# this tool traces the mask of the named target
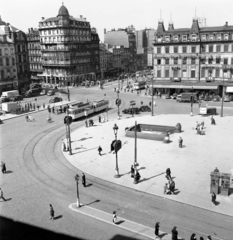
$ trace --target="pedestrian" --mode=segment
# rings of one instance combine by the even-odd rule
[[[102,115],[103,122],[105,122],[105,117],[106,116]]]
[[[164,194],[168,194],[168,183],[165,183],[164,188]]]
[[[175,183],[172,179],[170,182],[169,188],[170,192],[171,193],[175,194]]]
[[[38,104],[37,107],[38,112],[40,107]]]
[[[116,211],[113,211],[113,223],[117,224],[115,223],[117,223],[117,218]]]
[[[29,106],[30,104],[30,109],[32,109],[32,103],[30,101]]]
[[[86,127],[88,127],[88,121],[86,119],[85,122]]]
[[[201,235],[200,240],[204,240],[204,239]]]
[[[212,240],[212,237],[209,235],[207,238],[207,240]]]
[[[174,228],[172,230],[172,240],[178,240],[178,232],[176,226],[174,226]]]
[[[53,105],[52,110],[52,111],[55,115],[55,107]]]
[[[33,108],[35,111],[36,107],[36,104],[34,102],[33,104]]]
[[[135,173],[136,177],[137,182],[140,180],[141,176],[138,170],[136,170],[136,175]]]
[[[49,207],[50,215],[50,220],[54,220],[54,210],[51,204],[49,204],[50,208]]]
[[[1,167],[2,173],[6,173],[6,167],[5,163],[1,161]]]
[[[2,189],[0,187],[0,199],[3,199],[5,202],[6,200],[4,197]]]
[[[141,101],[141,105],[143,105],[143,101]]]
[[[25,118],[28,123],[29,118],[28,115],[25,115]]]
[[[43,107],[45,110],[45,103],[43,103]]]
[[[213,192],[211,196],[211,199],[214,206],[216,206],[216,194]]]
[[[171,180],[171,172],[170,168],[167,168],[166,171],[166,178],[169,180]]]
[[[179,143],[179,148],[182,148],[183,140],[180,136],[178,141]]]
[[[215,119],[214,119],[212,115],[211,120],[211,125],[216,125]]]
[[[101,156],[102,149],[100,145],[98,148],[99,155]]]
[[[158,238],[159,236],[159,224],[161,223],[157,222],[156,221],[155,228],[155,238]]]
[[[99,115],[99,123],[101,123],[101,115]]]
[[[131,167],[131,178],[134,178],[134,168],[132,164]]]
[[[56,108],[57,116],[59,114],[59,110],[60,109]]]
[[[85,188],[86,186],[86,178],[84,173],[82,173],[82,183]]]
[[[150,101],[149,104],[150,108],[152,104]]]
[[[66,152],[66,145],[64,141],[63,144],[63,152]]]
[[[197,234],[193,233],[190,238],[190,240],[197,240],[196,235]]]

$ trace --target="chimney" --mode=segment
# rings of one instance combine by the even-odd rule
[[[86,20],[86,18],[83,19]]]
[[[30,28],[28,28],[28,32],[30,33]]]
[[[42,20],[44,20],[44,17],[42,17]]]
[[[104,29],[104,34],[106,34],[106,29]]]
[[[5,33],[10,39],[10,34],[11,36],[10,31],[9,23],[7,23],[4,28]]]
[[[228,26],[228,22],[227,23],[226,21],[225,26]]]
[[[81,20],[83,17],[81,14],[80,16]]]

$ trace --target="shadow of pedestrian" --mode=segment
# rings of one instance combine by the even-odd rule
[[[13,171],[9,170],[4,173],[6,174],[13,173]]]
[[[73,154],[73,155],[85,152],[90,151],[98,148],[96,148],[95,146],[95,148],[91,148],[86,150],[74,153]]]
[[[127,172],[123,174],[119,174],[120,178],[121,177],[123,176],[131,173],[131,171],[130,171],[128,172]]]
[[[120,220],[120,221],[114,223],[117,225],[119,225],[125,222],[124,220]]]
[[[59,215],[55,217],[54,216],[54,220],[55,220],[59,219],[63,217],[63,215]]]
[[[219,201],[215,201],[214,204],[216,206],[217,206],[221,203]]]
[[[138,183],[149,180],[153,178],[157,177],[164,174],[164,173],[164,172],[157,175],[147,178],[143,178],[143,179],[138,181]]]
[[[75,140],[78,141],[85,141],[85,140],[93,138],[94,137],[85,137],[83,138],[82,138],[78,140]],[[74,141],[74,142],[75,142],[75,141]]]
[[[168,235],[168,233],[165,233],[157,235],[160,237],[158,238],[162,238],[167,235]]]
[[[13,198],[8,198],[7,200],[5,197],[5,202],[8,201],[9,201]],[[1,202],[4,202],[4,200],[1,200]]]
[[[89,184],[87,185],[86,186],[86,187],[90,187],[94,184]]]

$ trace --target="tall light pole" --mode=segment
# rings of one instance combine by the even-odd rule
[[[68,101],[70,101],[70,92],[68,86],[68,82],[67,85],[67,91]]]
[[[151,83],[152,89],[152,94],[151,92],[152,96],[152,109],[151,116],[154,116],[154,92],[153,83],[154,73],[152,73],[151,80],[152,85]]]
[[[71,122],[70,121],[71,117],[69,117],[69,108],[67,104],[67,112],[66,110],[67,116],[67,123],[66,123],[68,128],[68,132],[69,146],[69,155],[72,155],[71,142],[70,128],[70,124]]]
[[[77,189],[77,206],[79,209],[80,205],[79,192],[78,182],[79,180],[79,175],[77,174],[76,173],[75,178]]]
[[[114,124],[113,131],[114,129],[115,139],[115,144],[114,149],[115,147],[116,161],[116,170],[115,168],[116,171],[114,176],[115,178],[119,178],[120,177],[119,174],[118,161],[117,148],[116,150],[117,140],[117,133],[119,128],[118,128],[117,124]]]
[[[137,162],[137,121],[135,121],[135,154],[134,165],[136,168],[139,164]]]

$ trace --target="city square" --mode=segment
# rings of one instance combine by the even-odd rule
[[[233,164],[232,160],[233,102],[233,32],[228,9],[217,21],[213,16],[214,12],[205,12],[206,16],[200,17],[196,9],[194,14],[186,2],[169,3],[173,11],[181,12],[180,4],[190,14],[177,17],[160,10],[154,14],[140,0],[133,5],[126,2],[115,5],[115,11],[104,11],[99,4],[91,0],[80,5],[72,0],[58,3],[54,0],[48,3],[38,1],[17,3],[13,0],[15,6],[9,14],[9,3],[5,1],[0,18],[0,132],[1,164],[0,187],[0,239],[45,239],[120,240],[124,239],[133,240],[161,239],[166,240],[233,240]],[[32,21],[25,23],[24,17],[14,21],[20,11]],[[207,1],[197,2],[198,8],[207,9]],[[125,6],[120,19],[115,18],[122,11],[121,4]],[[29,9],[38,8],[34,15]],[[164,3],[160,3],[162,9],[168,6]],[[151,5],[160,6],[153,2],[149,0]],[[126,9],[135,9],[125,14]]]

